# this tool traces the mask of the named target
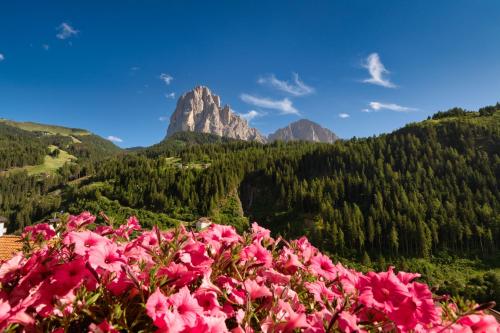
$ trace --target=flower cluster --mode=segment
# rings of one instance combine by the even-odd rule
[[[499,326],[493,317],[483,313],[484,306],[457,304],[447,298],[435,299],[427,285],[414,281],[418,274],[394,272],[392,268],[385,272],[363,274],[331,261],[304,238],[290,242],[272,238],[269,231],[254,223],[250,232],[239,236],[233,227],[213,224],[200,232],[181,227],[168,231],[142,230],[136,218],[132,217],[118,228],[94,224],[95,217],[86,212],[76,216],[71,216],[55,229],[47,223],[28,228],[23,235],[26,242],[25,250],[0,265],[0,330],[39,332],[89,331],[94,332],[143,331],[176,332],[319,332],[407,331],[420,332],[500,332]]]

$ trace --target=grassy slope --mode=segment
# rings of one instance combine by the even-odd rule
[[[23,168],[27,170],[28,174],[32,175],[37,174],[54,172],[68,162],[75,161],[77,158],[63,150],[59,150],[61,151],[57,157],[53,157],[47,154],[44,159],[44,163],[40,165],[34,166],[27,166]],[[52,145],[48,148],[52,151],[59,148]]]
[[[44,159],[44,163],[39,165],[34,165],[15,168],[8,170],[8,172],[15,172],[21,170],[26,170],[29,175],[35,175],[45,173],[50,173],[55,171],[61,167],[67,162],[76,161],[77,158],[63,150],[59,150],[61,151],[57,157],[53,157],[47,154]],[[52,145],[49,148],[51,152],[59,148]]]
[[[56,134],[66,136],[72,136],[76,135],[79,136],[90,135],[91,133],[87,131],[82,129],[62,127],[63,126],[50,125],[42,124],[31,122],[18,122],[4,119],[0,119],[0,121],[8,125],[32,132],[44,132],[56,135]]]

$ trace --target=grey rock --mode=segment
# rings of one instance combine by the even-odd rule
[[[179,99],[175,110],[170,119],[170,123],[167,132],[167,138],[176,132],[187,131],[216,134],[220,136],[249,141],[266,142],[266,138],[256,129],[250,127],[247,121],[233,112],[228,105],[221,107],[220,97],[211,93],[208,87],[203,86],[199,86],[182,95]]]
[[[332,143],[339,139],[333,132],[328,129],[322,127],[318,124],[309,120],[305,119],[301,119],[301,120],[294,122],[283,128],[279,129],[268,137],[268,141],[274,141],[278,140],[283,141],[292,141],[299,140],[317,142],[321,142]]]

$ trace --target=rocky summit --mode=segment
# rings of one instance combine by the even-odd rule
[[[170,123],[167,132],[167,137],[177,132],[187,131],[194,132],[215,134],[220,136],[249,141],[266,142],[266,138],[256,129],[250,127],[247,121],[233,112],[228,105],[221,107],[220,97],[212,93],[207,86],[199,86],[182,95],[179,99],[175,110],[170,119]]]
[[[271,141],[281,140],[282,141],[293,141],[300,140],[304,141],[323,142],[332,143],[338,139],[338,138],[334,133],[327,129],[322,127],[318,124],[309,120],[305,119],[301,119],[301,120],[294,122],[283,128],[279,129],[274,133],[269,135],[268,140]]]

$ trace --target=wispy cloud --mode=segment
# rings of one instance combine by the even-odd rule
[[[339,118],[345,119],[350,117],[351,116],[347,113],[339,113]]]
[[[167,116],[160,116],[159,119],[159,121],[163,122],[168,120],[170,118]]]
[[[4,60],[5,58],[5,57],[1,52],[0,54],[0,62]]]
[[[264,112],[260,112],[255,110],[250,110],[249,112],[245,113],[239,114],[242,118],[246,119],[249,124],[253,119],[264,116],[265,114]]]
[[[165,73],[161,73],[159,77],[166,85],[168,85],[172,82],[174,78],[170,75]]]
[[[280,111],[281,114],[291,114],[300,115],[299,111],[293,107],[293,104],[287,97],[282,100],[275,100],[268,98],[262,98],[254,96],[247,94],[241,94],[240,97],[243,101],[249,104],[259,107],[270,109],[274,109]]]
[[[361,111],[366,112],[367,112],[383,110],[388,110],[398,112],[409,112],[418,110],[417,108],[402,106],[397,104],[391,103],[370,102],[369,105],[371,109],[364,109]]]
[[[292,73],[293,80],[292,84],[287,81],[277,79],[275,75],[271,74],[266,76],[260,77],[257,82],[263,85],[267,85],[279,90],[287,93],[294,96],[303,96],[308,95],[314,92],[314,88],[305,84],[304,82],[300,80],[298,73]]]
[[[120,143],[124,141],[121,138],[114,136],[111,135],[107,137],[107,140],[117,143]]]
[[[367,57],[366,61],[363,65],[368,71],[371,76],[372,77],[364,80],[362,82],[378,85],[389,88],[394,88],[397,86],[391,82],[388,78],[384,78],[385,74],[389,74],[389,71],[385,67],[381,61],[379,55],[376,53],[372,53]]]
[[[65,22],[62,22],[57,29],[58,33],[57,32],[56,37],[62,40],[68,39],[69,38],[73,36],[76,36],[79,32],[79,31],[72,27],[72,26]]]
[[[42,48],[46,51],[48,51],[50,47],[48,44],[42,44]]]
[[[140,67],[136,66],[134,66],[129,69],[132,71],[139,71],[140,69]]]
[[[165,98],[170,99],[175,99],[176,94],[174,93],[176,92],[169,92],[171,93],[167,93],[163,96],[165,96]]]

